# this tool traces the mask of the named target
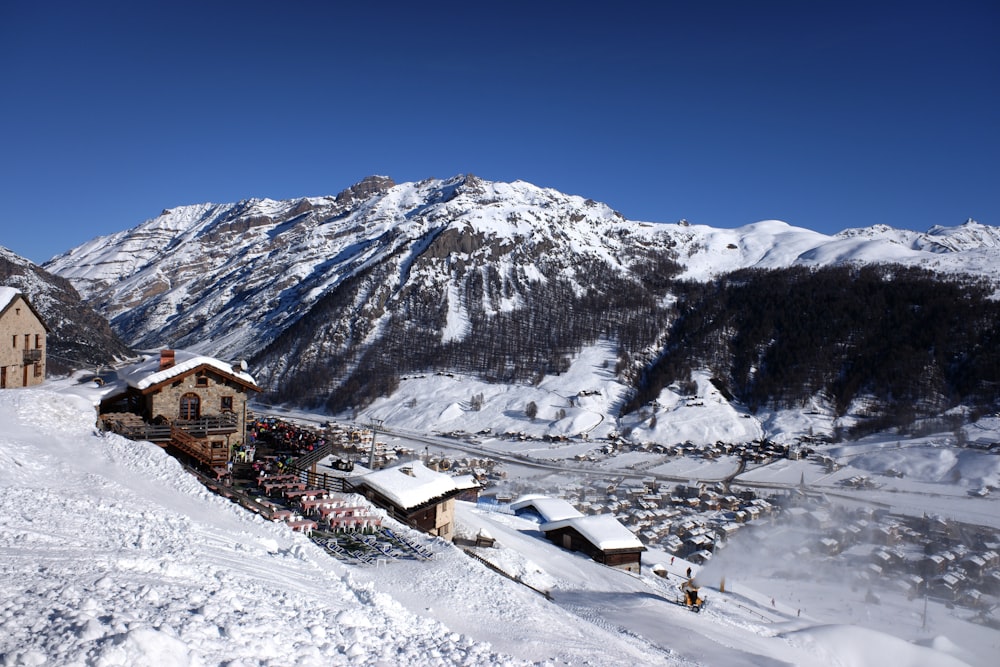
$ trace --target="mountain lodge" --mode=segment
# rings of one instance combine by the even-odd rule
[[[528,494],[510,505],[517,515],[530,514],[540,519],[540,529],[550,541],[568,550],[583,552],[593,560],[608,566],[636,573],[641,571],[641,553],[646,550],[641,541],[612,515],[604,514],[585,516],[565,500]]]
[[[196,462],[223,473],[234,448],[242,444],[245,438],[249,392],[261,391],[242,363],[235,365],[212,358],[179,350],[163,349],[161,353],[119,371],[116,380],[100,404],[100,420],[104,428],[134,439],[150,440],[167,448],[173,448]]]

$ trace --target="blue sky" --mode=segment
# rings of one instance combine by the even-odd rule
[[[98,235],[127,229],[176,205],[334,194],[369,174],[385,174],[400,182],[471,173],[490,180],[523,180],[605,202],[631,219],[734,227],[770,217],[826,233],[880,223],[917,230],[974,219],[1000,225],[1000,4],[992,0],[932,2],[731,1],[727,2],[404,2],[13,2],[0,4],[1,245],[38,263]]]

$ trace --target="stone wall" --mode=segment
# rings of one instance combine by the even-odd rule
[[[202,368],[166,385],[150,397],[149,410],[149,419],[155,419],[159,414],[171,420],[179,418],[181,397],[189,393],[198,394],[200,401],[200,416],[204,418],[223,415],[222,399],[229,396],[232,400],[232,411],[237,419],[237,432],[228,436],[228,444],[232,447],[242,444],[246,430],[245,417],[245,406],[249,396],[244,386],[228,379],[209,368]],[[198,384],[200,379],[204,380],[202,384]]]

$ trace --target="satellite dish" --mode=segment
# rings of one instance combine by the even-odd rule
[[[248,365],[245,359],[241,359],[238,363],[240,370],[244,372],[247,371]]]

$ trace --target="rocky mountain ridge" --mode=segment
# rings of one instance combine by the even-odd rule
[[[974,222],[920,233],[880,226],[828,236],[775,221],[764,221],[731,230],[681,223],[630,222],[605,204],[520,182],[498,184],[467,175],[399,184],[386,177],[370,177],[334,196],[175,207],[132,229],[96,239],[49,261],[45,267],[70,281],[112,322],[112,327],[135,347],[177,346],[228,358],[249,358],[270,399],[344,410],[391,391],[401,373],[433,370],[470,372],[495,381],[529,381],[565,367],[569,356],[582,345],[604,338],[619,345],[619,375],[635,382],[661,353],[676,317],[674,280],[706,283],[737,270],[894,263],[949,275],[971,274],[1000,285],[1000,267],[995,258],[1000,230]]]

